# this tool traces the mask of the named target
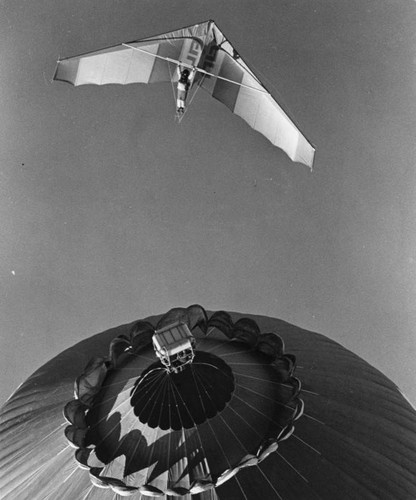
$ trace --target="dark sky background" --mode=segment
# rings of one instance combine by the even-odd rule
[[[416,172],[416,3],[409,0],[313,0],[213,1],[3,0],[0,5],[0,248],[1,402],[39,366],[67,347],[99,331],[178,306],[198,303],[210,310],[224,309],[278,317],[336,340],[384,372],[416,403]],[[200,90],[180,126],[175,123],[172,90],[167,84],[75,88],[60,82],[51,82],[57,59],[170,30],[212,18],[272,93],[291,114],[317,149],[314,171],[294,163],[220,103]]]

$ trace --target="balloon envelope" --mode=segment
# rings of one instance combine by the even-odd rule
[[[183,498],[268,499],[376,499],[416,499],[414,467],[416,456],[416,412],[390,380],[359,357],[328,338],[273,318],[234,313],[204,314],[193,306],[165,315],[120,326],[93,336],[68,349],[41,367],[7,401],[0,412],[0,490],[4,499],[114,499],[117,495],[144,498],[183,494]],[[185,317],[196,338],[196,353],[192,368],[172,378],[163,369],[152,348],[148,328]]]

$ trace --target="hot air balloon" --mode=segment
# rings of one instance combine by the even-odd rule
[[[145,498],[220,499],[349,500],[354,497],[360,499],[413,500],[416,496],[416,477],[414,473],[416,454],[416,412],[393,383],[359,357],[328,338],[273,318],[225,312],[208,313],[198,304],[114,328],[89,338],[68,349],[41,367],[11,396],[0,412],[0,491],[4,500],[86,499]]]
[[[228,107],[233,113],[241,117],[255,130],[261,133],[275,145],[285,151],[291,160],[302,163],[312,168],[314,156],[314,148],[241,57],[214,22],[211,20],[177,30],[146,38],[59,60],[54,79],[67,82],[74,85],[97,84],[95,85],[167,82],[177,85],[177,106],[178,112],[184,111],[188,88],[201,88]],[[187,75],[182,79],[183,71]]]

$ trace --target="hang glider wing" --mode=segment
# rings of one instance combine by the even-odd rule
[[[204,42],[201,38],[193,34],[190,27],[142,40],[135,41],[72,57],[58,61],[54,79],[64,81],[75,85],[94,84],[98,85],[115,84],[170,82],[172,77],[168,63],[178,64],[181,60],[186,65],[194,66],[198,65]]]
[[[76,86],[86,84],[116,84],[169,82],[173,80],[172,64],[195,67],[198,72],[195,82],[268,139],[276,146],[282,149],[294,161],[313,167],[314,148],[282,108],[275,100],[238,54],[213,21],[208,21],[149,38],[123,44],[65,59],[59,61],[54,79],[68,82]]]
[[[294,161],[302,163],[312,168],[315,150],[311,143],[305,138],[298,128],[249,68],[217,27],[213,23],[211,47],[207,48],[205,57],[200,63],[205,69],[209,68],[209,74],[202,78],[201,86],[233,112],[242,118],[253,128],[265,136],[276,146],[282,149]]]

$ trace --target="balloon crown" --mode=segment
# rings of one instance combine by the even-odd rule
[[[244,468],[257,465],[278,449],[280,443],[293,434],[295,421],[303,414],[304,404],[300,397],[301,383],[294,375],[296,360],[295,355],[285,354],[283,339],[276,333],[262,333],[253,319],[243,317],[234,322],[231,315],[223,310],[209,316],[201,306],[193,305],[186,308],[176,308],[163,315],[156,325],[145,319],[132,324],[129,334],[119,335],[110,342],[108,357],[93,358],[76,381],[74,399],[65,406],[64,415],[70,425],[65,428],[66,439],[76,449],[75,457],[79,467],[88,470],[92,483],[101,488],[109,488],[124,497],[138,493],[147,496],[179,496],[199,493],[220,486]]]

